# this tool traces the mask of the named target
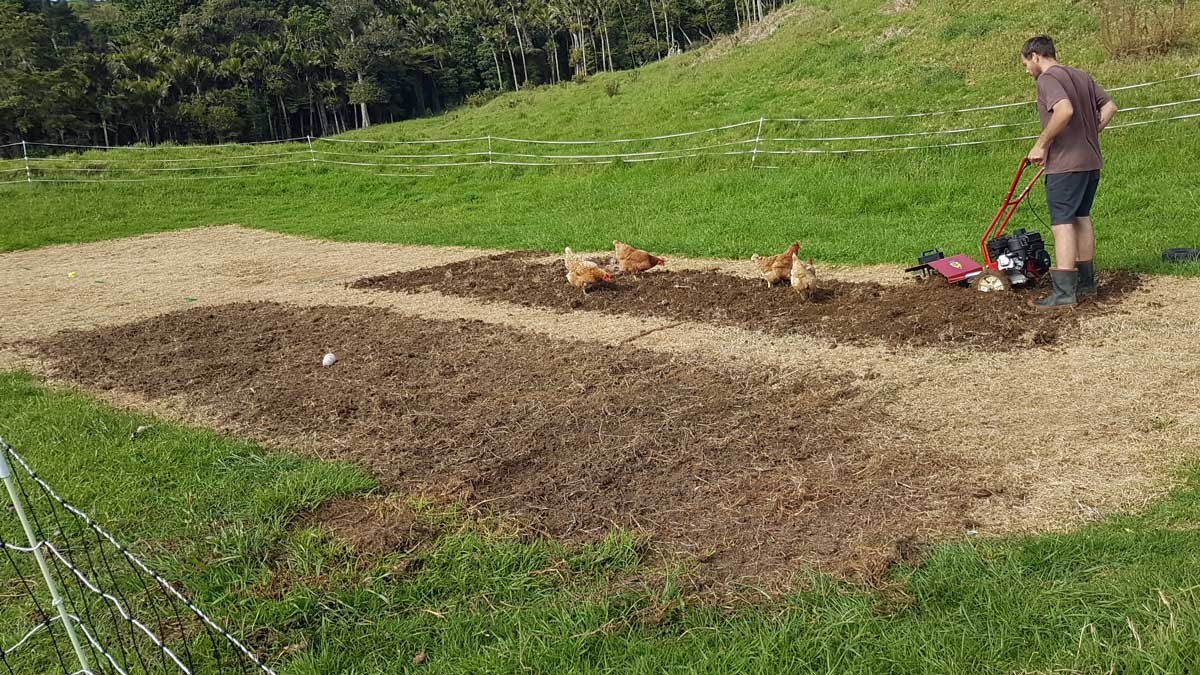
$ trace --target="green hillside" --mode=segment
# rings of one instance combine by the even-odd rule
[[[975,0],[925,0],[899,12],[889,11],[887,0],[848,0],[840,2],[800,3],[782,9],[774,22],[779,28],[768,37],[726,41],[628,72],[596,75],[586,85],[549,88],[506,95],[478,108],[462,108],[446,115],[349,133],[346,137],[382,140],[513,134],[542,138],[608,138],[677,132],[767,117],[867,115],[920,112],[1032,99],[1032,84],[1016,56],[1025,38],[1044,32],[1055,36],[1063,62],[1089,70],[1102,83],[1115,86],[1194,72],[1200,67],[1200,55],[1186,51],[1152,59],[1110,59],[1100,42],[1096,2],[1069,2],[1055,6],[1024,0],[999,5]],[[1196,97],[1200,88],[1194,81],[1137,93],[1123,98],[1170,100]],[[975,116],[953,120],[1004,121],[1031,114],[1030,110],[1020,109],[986,117]],[[619,83],[621,93],[609,98],[604,88],[611,82]],[[862,126],[878,131],[878,122]]]
[[[0,234],[0,246],[8,249],[226,222],[336,239],[550,249],[603,247],[616,236],[679,255],[743,256],[799,237],[808,255],[835,262],[904,262],[927,246],[970,251],[1029,141],[846,156],[760,155],[727,155],[637,164],[551,168],[490,166],[386,168],[302,164],[265,167],[254,177],[230,180],[66,185],[2,186],[14,223]],[[766,30],[666,59],[636,71],[598,75],[587,82],[513,93],[441,116],[352,132],[346,139],[381,141],[488,136],[580,140],[669,134],[769,117],[853,116],[928,111],[1028,100],[1033,90],[1015,55],[1025,36],[1044,31],[1057,36],[1063,61],[1089,69],[1107,87],[1167,78],[1200,70],[1200,55],[1188,49],[1153,58],[1111,58],[1101,44],[1096,6],[1081,2],[1050,6],[1025,0],[1000,7],[993,3],[929,0],[896,12],[874,0],[786,6]],[[1192,160],[1200,144],[1200,119],[1110,130],[1104,138],[1109,165],[1095,213],[1101,236],[1100,264],[1152,271],[1181,271],[1156,262],[1160,251],[1168,246],[1195,245],[1194,213],[1200,204],[1200,171]],[[762,136],[796,138],[913,133],[990,125],[1016,125],[974,133],[836,142],[760,143],[760,150],[876,148],[1011,138],[1037,132],[1033,108],[1012,107],[967,114],[893,120],[764,125]],[[651,144],[555,146],[494,142],[494,151],[518,156],[656,151],[725,144],[715,152],[751,150],[756,124],[726,131]],[[382,154],[486,152],[486,141],[460,145],[355,145],[318,141],[316,147],[334,160],[368,162]],[[1187,79],[1116,93],[1117,103],[1125,108],[1197,98],[1200,80]],[[1119,114],[1116,124],[1200,112],[1200,103]],[[1045,215],[1039,191],[1017,220],[1040,228]],[[170,156],[193,157],[199,152],[235,156],[245,148],[173,150]],[[417,165],[458,160],[391,159],[376,162]],[[430,173],[427,177],[378,176],[373,173]],[[123,155],[89,155],[98,161]]]

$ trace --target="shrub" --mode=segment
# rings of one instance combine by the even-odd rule
[[[498,96],[498,91],[494,89],[489,88],[469,94],[466,98],[467,105],[474,107],[481,107]]]
[[[1197,17],[1200,13],[1194,3],[1190,4],[1185,0],[1101,0],[1100,7],[1101,41],[1112,56],[1135,56],[1161,54],[1174,50],[1187,44],[1197,24]]]

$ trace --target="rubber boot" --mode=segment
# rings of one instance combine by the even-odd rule
[[[1094,265],[1094,261],[1082,261],[1077,263],[1078,280],[1076,293],[1077,299],[1081,299],[1086,296],[1091,296],[1095,295],[1097,291],[1095,279]]]
[[[1077,270],[1062,270],[1052,269],[1050,273],[1052,284],[1052,290],[1050,294],[1038,300],[1030,300],[1029,305],[1038,309],[1055,309],[1075,306],[1077,302],[1076,293],[1078,278]]]

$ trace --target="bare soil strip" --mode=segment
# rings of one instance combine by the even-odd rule
[[[365,292],[344,287],[356,279],[462,261],[489,253],[475,250],[324,242],[226,226],[95,243],[0,254],[5,274],[0,276],[0,366],[44,369],[50,364],[13,348],[13,342],[43,339],[60,330],[110,327],[190,307],[211,307],[233,302],[268,301],[298,305],[374,306],[404,321],[462,319],[486,323],[484,332],[512,327],[593,349],[624,345],[724,371],[731,377],[794,372],[848,379],[858,391],[853,403],[895,425],[870,424],[860,433],[875,445],[893,444],[935,456],[944,450],[966,459],[965,476],[998,488],[994,496],[975,498],[968,516],[981,535],[1072,528],[1098,511],[1137,508],[1173,485],[1179,463],[1200,457],[1200,280],[1151,276],[1107,310],[1076,312],[1074,333],[1060,332],[1057,343],[1017,349],[846,342],[801,331],[770,332],[659,316],[579,312],[431,292],[409,293]],[[90,389],[110,401],[193,423],[220,426],[219,416],[185,403],[186,391],[151,397],[129,391]],[[911,285],[896,268],[876,267],[832,270],[819,265],[821,277],[863,282],[885,277],[885,285]],[[671,258],[670,270],[712,270],[752,277],[746,261],[699,261]],[[343,354],[342,344],[327,344],[306,358],[316,361],[327,348]],[[1023,317],[1003,329],[1020,336]],[[297,443],[320,457],[324,447]]]
[[[894,285],[827,280],[811,301],[803,303],[786,285],[768,289],[765,281],[734,277],[715,271],[657,271],[639,276],[618,276],[611,282],[595,286],[587,296],[563,282],[563,264],[536,260],[541,254],[520,252],[496,255],[362,279],[352,284],[352,288],[409,292],[435,292],[544,308],[566,313],[581,311],[654,317],[731,326],[774,333],[795,333],[831,339],[834,343],[969,347],[1009,350],[1053,344],[1078,334],[1080,319],[1112,309],[1139,284],[1137,276],[1125,272],[1102,275],[1098,297],[1072,312],[1049,313],[1030,310],[1025,301],[1034,291],[986,294],[965,292],[959,287],[936,283]],[[612,259],[598,257],[597,263],[613,267]]]
[[[633,529],[704,561],[716,577],[778,582],[805,565],[872,577],[896,559],[896,542],[945,536],[964,528],[972,501],[1000,492],[990,472],[966,469],[970,463],[952,452],[891,442],[897,424],[858,391],[854,377],[813,370],[730,371],[698,359],[620,347],[554,340],[528,332],[466,321],[413,321],[379,309],[239,304],[183,311],[120,327],[62,334],[44,343],[39,355],[53,364],[53,375],[102,390],[116,389],[154,398],[177,396],[206,409],[226,428],[266,441],[320,446],[323,455],[365,464],[390,488],[483,505],[557,538],[596,540],[614,526]],[[343,359],[331,368],[320,367],[319,354],[336,344]]]

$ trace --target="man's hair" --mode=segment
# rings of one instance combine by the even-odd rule
[[[1056,59],[1056,51],[1053,39],[1046,35],[1040,35],[1031,38],[1025,43],[1021,51],[1021,56],[1025,59],[1029,59],[1032,55],[1037,54],[1041,56]]]

